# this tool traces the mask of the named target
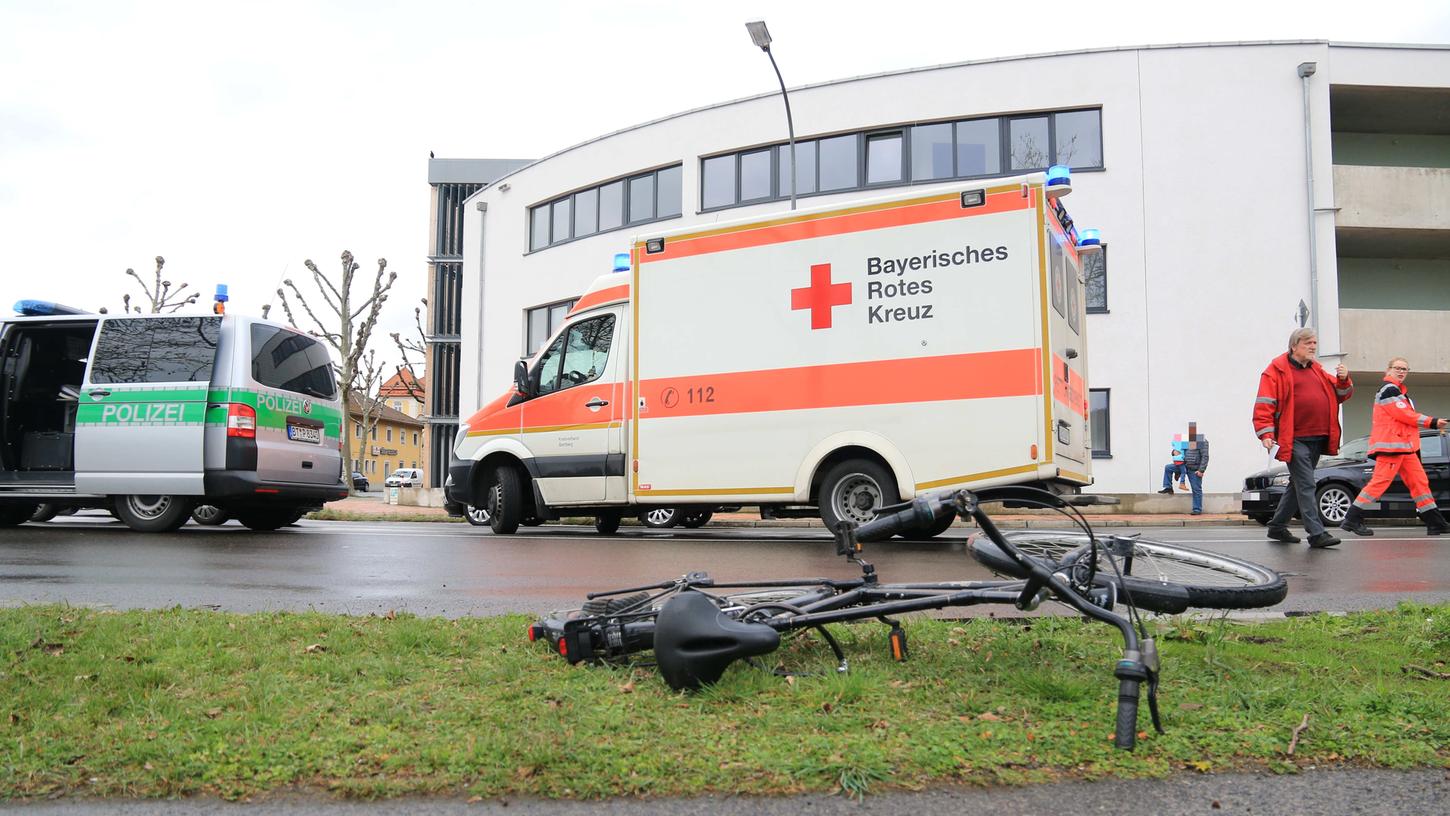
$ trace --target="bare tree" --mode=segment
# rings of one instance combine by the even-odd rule
[[[310,334],[321,339],[333,348],[339,361],[335,364],[344,414],[342,425],[343,451],[356,452],[356,459],[361,459],[366,441],[366,433],[358,442],[355,450],[352,443],[352,422],[349,415],[354,395],[361,391],[365,401],[371,397],[369,377],[377,378],[377,367],[370,356],[364,361],[371,334],[397,275],[394,271],[385,276],[388,262],[380,257],[370,293],[355,305],[352,291],[359,266],[349,250],[341,254],[341,275],[336,285],[309,259],[304,262],[323,303],[332,314],[320,317],[291,279],[284,280],[283,284],[313,323],[313,328],[305,329]],[[291,307],[287,292],[280,288],[276,291],[289,324],[300,329]],[[349,468],[354,458],[347,456]],[[351,478],[347,482],[351,493]],[[372,375],[365,373],[371,367]]]
[[[140,313],[173,313],[189,305],[196,303],[201,293],[195,291],[183,297],[183,292],[189,285],[184,282],[173,291],[171,281],[162,279],[162,272],[165,262],[163,256],[157,256],[155,260],[156,264],[154,285],[149,287],[132,268],[126,268],[125,274],[135,278],[145,294],[149,307],[144,311],[140,305],[132,306],[130,293],[123,295],[123,314]],[[104,315],[108,311],[103,307],[100,311]]]
[[[427,347],[426,334],[421,324],[422,308],[414,307],[416,337],[403,338],[400,333],[393,331],[390,335],[400,355],[401,361],[395,372],[409,395],[419,404],[424,404],[424,393],[416,376],[418,371],[425,370],[427,358]],[[429,304],[426,298],[419,298],[424,308]],[[408,374],[403,374],[406,369]]]

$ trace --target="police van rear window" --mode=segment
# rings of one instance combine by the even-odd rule
[[[219,338],[221,317],[123,318],[106,320],[102,325],[91,369],[91,383],[108,383],[208,382],[211,378]]]
[[[296,332],[260,324],[251,324],[252,362],[252,378],[259,384],[324,399],[334,399],[336,394],[330,355],[322,344],[311,338]]]

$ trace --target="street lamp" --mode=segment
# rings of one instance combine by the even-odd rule
[[[755,21],[745,23],[753,43],[768,55],[781,87],[787,119],[790,154],[790,210],[796,209],[796,181],[797,167],[793,123],[787,90],[780,72],[770,48],[772,40],[764,21]]]

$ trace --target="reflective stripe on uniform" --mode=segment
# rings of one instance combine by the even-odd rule
[[[1269,404],[1277,404],[1277,399],[1270,397],[1259,397],[1255,399],[1256,403]]]

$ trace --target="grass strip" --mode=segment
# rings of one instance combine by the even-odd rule
[[[1151,734],[1144,705],[1136,753],[1112,749],[1116,633],[1101,625],[1060,617],[1025,622],[909,620],[912,659],[901,665],[889,660],[885,627],[876,624],[833,627],[853,664],[848,675],[835,675],[829,651],[814,634],[791,638],[770,660],[816,675],[785,678],[741,664],[702,694],[672,694],[649,666],[575,667],[524,639],[524,617],[452,620],[404,615],[365,618],[305,613],[234,614],[186,609],[114,612],[57,606],[0,609],[0,797],[218,795],[229,798],[297,788],[361,797],[430,794],[569,797],[880,790],[948,783],[995,784],[1259,767],[1288,773],[1308,764],[1348,763],[1390,767],[1450,767],[1449,606],[1403,605],[1394,610],[1246,624],[1224,620],[1154,619],[1164,664],[1161,700],[1168,733]]]

